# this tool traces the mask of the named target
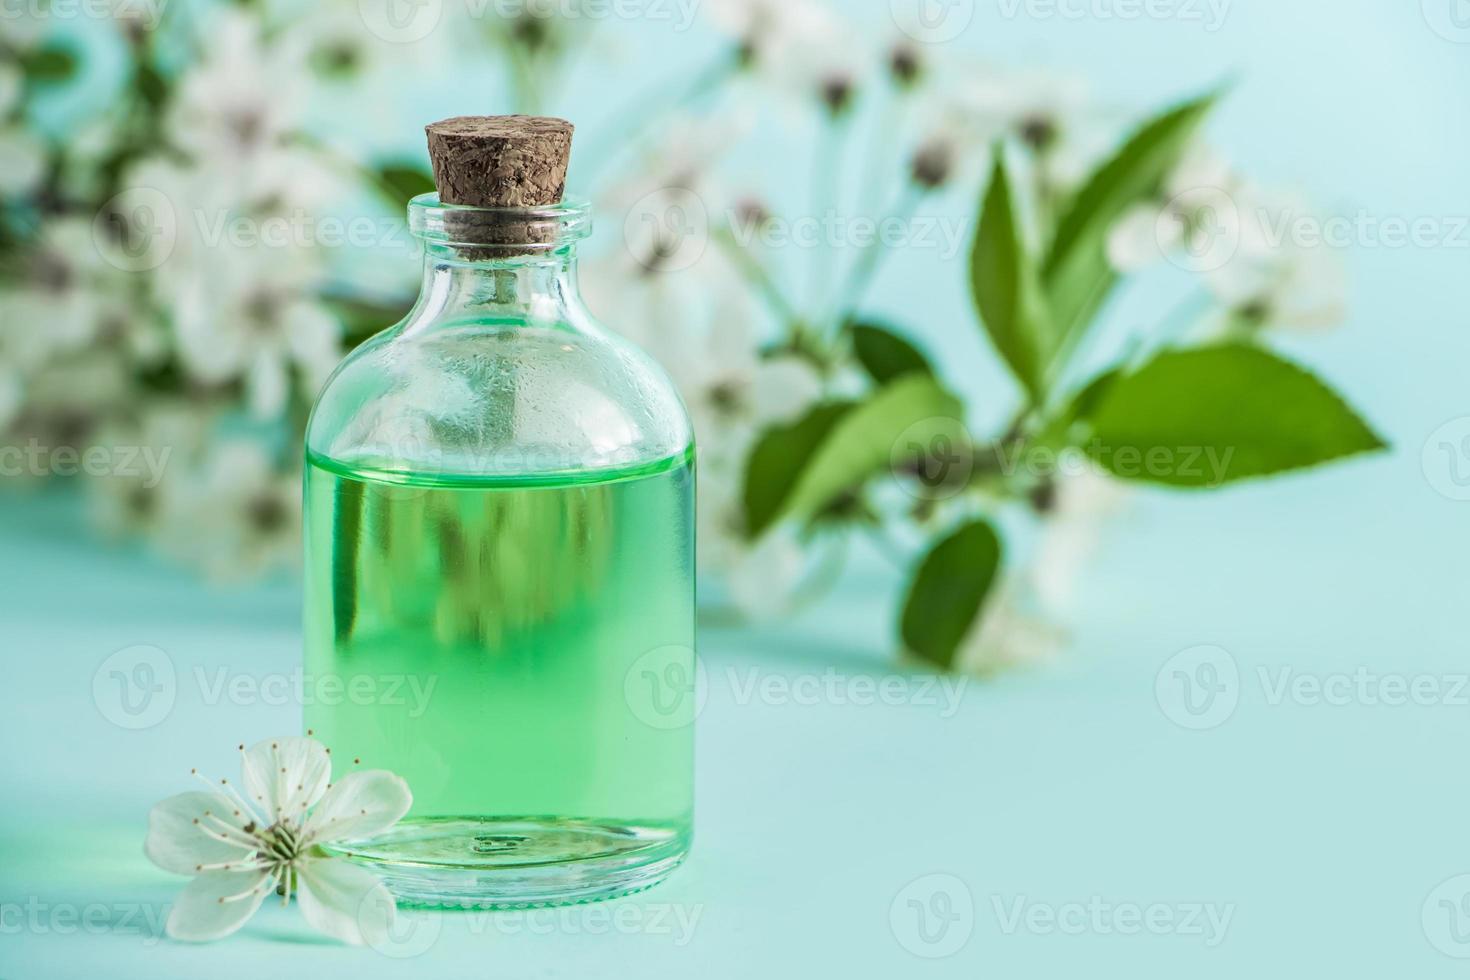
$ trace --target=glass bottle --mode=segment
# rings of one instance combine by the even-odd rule
[[[405,320],[355,350],[329,380],[313,412],[306,440],[306,673],[314,680],[305,723],[339,761],[392,770],[406,778],[415,800],[404,822],[381,838],[340,849],[379,874],[403,903],[491,907],[585,901],[637,891],[662,879],[683,859],[691,840],[694,690],[693,440],[688,415],[668,378],[650,358],[597,324],[578,295],[575,251],[591,227],[585,203],[514,209],[447,206],[431,193],[410,202],[410,228],[425,250],[421,296]]]

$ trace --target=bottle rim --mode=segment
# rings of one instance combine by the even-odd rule
[[[555,205],[520,208],[488,208],[442,203],[436,191],[412,197],[408,205],[409,229],[414,236],[434,244],[459,247],[502,248],[519,252],[556,250],[589,237],[592,231],[592,211],[590,202],[581,198],[567,197]]]

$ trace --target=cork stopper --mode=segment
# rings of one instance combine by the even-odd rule
[[[441,203],[487,208],[518,208],[551,206],[560,203],[564,193],[573,133],[572,123],[556,118],[513,115],[509,116],[464,116],[439,121],[426,127],[429,153]]]

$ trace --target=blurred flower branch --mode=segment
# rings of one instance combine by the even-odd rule
[[[586,123],[603,226],[623,234],[585,263],[584,285],[595,310],[664,363],[684,394],[701,441],[700,564],[733,604],[750,616],[786,611],[830,581],[854,535],[866,535],[904,567],[903,647],[936,666],[987,669],[1031,658],[1056,644],[1078,574],[1130,482],[1207,489],[1378,449],[1381,442],[1325,384],[1269,350],[1270,332],[1333,323],[1342,314],[1341,288],[1323,249],[1300,249],[1272,233],[1272,217],[1297,205],[1260,189],[1203,141],[1216,96],[1164,110],[1130,132],[1067,77],[968,63],[906,36],[874,45],[820,0],[710,0],[700,10],[724,39],[702,66]],[[269,4],[195,8],[150,30],[119,20],[128,78],[108,110],[62,136],[42,135],[37,104],[84,68],[82,51],[7,20],[0,50],[0,425],[14,444],[167,446],[173,452],[165,479],[116,471],[87,481],[104,527],[140,536],[217,575],[256,575],[295,561],[300,434],[313,393],[345,349],[398,319],[412,286],[354,270],[377,239],[331,251],[290,238],[268,246],[229,232],[305,222],[319,238],[331,202],[376,195],[393,210],[378,239],[401,229],[401,205],[433,185],[421,160],[365,161],[307,134],[313,95],[374,68],[410,75],[414,59],[437,58],[412,44],[382,44],[344,4],[276,17]],[[510,109],[554,111],[559,92],[597,52],[596,21],[574,4],[529,2],[511,14],[451,14],[436,36],[489,56],[503,70]],[[869,302],[899,256],[911,278],[918,263],[970,247],[966,276],[977,323],[1010,386],[973,383],[996,373],[992,364],[939,364],[926,351],[923,323],[878,315]],[[1147,320],[1120,344],[1107,327],[1120,286],[1166,268],[1198,283],[1175,310]],[[927,279],[906,287],[916,305],[955,266],[931,260]],[[754,165],[741,160],[757,125],[779,149]]]
[[[1033,658],[1057,643],[1079,573],[1130,483],[1209,489],[1379,449],[1382,442],[1325,384],[1268,350],[1273,329],[1330,324],[1342,314],[1331,257],[1294,250],[1265,232],[1280,205],[1214,154],[1201,135],[1214,95],[1173,107],[1127,134],[1065,77],[933,64],[927,49],[904,40],[863,59],[826,6],[749,2],[720,4],[741,55],[728,86],[772,87],[816,117],[806,218],[860,217],[891,201],[873,225],[912,230],[928,203],[988,170],[972,232],[968,282],[979,324],[1021,396],[993,437],[980,437],[971,422],[994,409],[994,394],[968,405],[945,380],[967,369],[936,370],[913,332],[865,314],[869,289],[896,250],[883,236],[809,244],[808,305],[793,301],[790,255],[769,256],[756,231],[784,220],[771,202],[723,188],[716,154],[692,149],[719,136],[719,106],[683,123],[618,201],[646,219],[647,241],[630,241],[646,275],[633,275],[620,255],[598,279],[609,317],[663,359],[686,392],[702,442],[701,542],[706,564],[722,576],[738,606],[757,612],[783,609],[824,571],[807,557],[814,544],[835,555],[855,530],[865,530],[910,573],[899,627],[905,649],[936,666],[986,670]],[[1108,354],[1104,349],[1108,301],[1126,279],[1169,263],[1201,281],[1181,304]],[[881,102],[873,151],[858,155],[850,145],[856,119]],[[862,163],[858,201],[844,203],[844,167]],[[892,121],[906,116],[925,121],[916,134]],[[691,238],[715,249],[689,259]],[[898,145],[902,171],[884,173]],[[692,280],[704,288],[682,291],[669,280]],[[789,182],[778,172],[766,175],[773,189]]]

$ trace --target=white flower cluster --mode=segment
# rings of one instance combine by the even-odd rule
[[[1109,261],[1122,273],[1134,273],[1166,260],[1200,277],[1223,314],[1215,327],[1222,332],[1270,329],[1297,330],[1335,326],[1345,314],[1343,270],[1335,255],[1325,247],[1308,248],[1292,236],[1280,233],[1283,217],[1305,212],[1301,204],[1258,187],[1235,170],[1219,153],[1202,143],[1195,145],[1172,174],[1153,203],[1136,207],[1118,222],[1108,242]]]
[[[6,40],[12,60],[0,60],[0,191],[11,229],[0,245],[0,442],[56,453],[106,452],[120,460],[144,451],[168,462],[162,475],[119,464],[86,481],[102,527],[117,534],[143,534],[171,554],[220,577],[252,577],[296,562],[300,522],[298,436],[310,399],[343,353],[343,327],[325,300],[332,282],[328,250],[309,235],[270,241],[237,233],[285,220],[308,221],[335,193],[354,194],[357,180],[303,138],[328,27],[339,22],[325,12],[287,32],[271,31],[260,8],[227,8],[182,19],[166,42],[168,52],[191,52],[180,64],[163,55],[165,38],[118,23],[112,42],[125,52],[132,75],[127,96],[59,133],[42,126],[31,102],[49,81],[32,77],[32,63],[52,52],[81,57],[39,31]]]
[[[103,527],[148,538],[217,576],[256,575],[295,561],[301,519],[297,449],[306,409],[349,338],[328,295],[360,299],[315,240],[242,240],[228,230],[316,212],[337,193],[352,202],[369,176],[305,136],[317,93],[370,68],[411,85],[409,65],[434,63],[430,43],[390,43],[364,27],[355,4],[337,0],[270,26],[272,4],[231,7],[185,19],[187,58],[159,58],[157,35],[118,31],[136,72],[123,105],[58,137],[35,125],[28,53],[46,42],[39,34],[8,36],[0,58],[0,188],[9,232],[0,238],[0,434],[46,446],[130,445],[170,450],[166,478],[124,471],[89,481]],[[623,228],[620,244],[585,262],[584,288],[595,311],[665,364],[691,409],[700,448],[700,564],[747,615],[785,611],[823,572],[815,544],[887,517],[856,500],[837,531],[781,523],[754,537],[747,525],[746,472],[760,440],[828,402],[864,400],[882,380],[865,374],[847,333],[890,246],[856,243],[858,223],[902,227],[931,196],[957,190],[937,211],[970,219],[977,186],[997,142],[1012,147],[1023,168],[1038,225],[1052,224],[1125,132],[1125,121],[1091,99],[1084,83],[1063,73],[952,60],[949,46],[917,44],[912,31],[874,42],[824,0],[710,0],[699,9],[729,43],[708,71],[668,86],[670,111],[643,111],[608,160],[628,165],[596,194],[603,227]],[[1203,147],[1188,155],[1153,200],[1124,214],[1108,239],[1108,258],[1123,273],[1170,261],[1203,277],[1219,334],[1332,323],[1343,305],[1329,255],[1283,240],[1274,217],[1286,208]],[[981,667],[1030,659],[1056,636],[1051,626],[1117,495],[1103,477],[1053,484],[1033,564],[1011,569],[966,648]],[[476,26],[448,20],[435,33],[452,51],[503,54],[508,90],[529,110],[547,101],[593,22],[579,4],[534,4],[512,19],[486,14]],[[736,185],[749,135],[773,117],[811,139],[811,174],[802,153],[768,165],[762,187]],[[773,219],[841,234],[841,242],[759,234]]]

